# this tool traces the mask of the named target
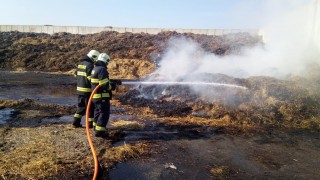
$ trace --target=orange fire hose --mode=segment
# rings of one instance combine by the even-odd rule
[[[92,153],[92,154],[94,158],[94,173],[93,180],[95,180],[97,179],[99,166],[98,159],[95,148],[94,147],[90,134],[89,125],[89,116],[88,116],[90,111],[89,111],[90,109],[92,98],[96,91],[99,89],[100,85],[97,85],[95,89],[93,90],[89,99],[86,111],[86,130],[87,136]]]

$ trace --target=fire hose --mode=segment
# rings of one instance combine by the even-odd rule
[[[91,106],[92,98],[95,93],[100,87],[103,84],[98,84],[91,93],[86,110],[86,131],[87,137],[92,153],[94,160],[94,171],[93,180],[96,180],[98,176],[99,170],[99,164],[97,154],[94,146],[92,140],[90,133],[89,122],[89,115],[88,117],[90,110]],[[110,83],[112,83],[116,85],[120,85],[122,84],[121,80],[111,80],[110,78]]]
[[[96,91],[99,89],[100,85],[97,85],[95,89],[92,92],[89,99],[86,111],[86,131],[88,140],[92,153],[94,160],[94,173],[93,180],[96,180],[98,175],[99,164],[98,159],[95,148],[94,147],[90,134],[89,121],[89,117],[88,115],[90,111],[91,104],[92,98]]]

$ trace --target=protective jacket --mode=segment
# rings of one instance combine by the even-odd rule
[[[96,131],[96,135],[100,132],[104,131],[105,133],[106,129],[106,126],[108,122],[110,114],[110,100],[112,95],[111,92],[112,87],[110,84],[109,75],[107,70],[106,63],[105,63],[101,61],[97,61],[94,68],[92,72],[91,79],[92,90],[93,90],[97,87],[96,86],[100,85],[100,87],[95,93],[93,96],[92,103],[93,101],[95,107],[94,112],[94,118],[93,127],[94,125]]]
[[[92,71],[91,79],[92,91],[98,85],[100,85],[100,87],[95,93],[93,96],[93,101],[104,100],[110,100],[112,95],[111,92],[112,88],[110,84],[109,75],[107,70],[106,63],[102,62],[103,61],[99,61],[94,65],[96,65]]]
[[[77,67],[76,75],[77,77],[77,94],[82,95],[90,96],[91,92],[91,73],[94,67],[94,62],[87,56],[86,56]]]

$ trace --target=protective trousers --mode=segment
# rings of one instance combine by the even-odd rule
[[[106,131],[106,126],[109,120],[110,112],[110,100],[97,100],[99,101],[94,101],[95,110],[94,111],[94,121],[93,125],[95,126],[95,130],[98,131]]]
[[[78,95],[77,111],[76,112],[74,115],[74,124],[80,124],[81,120],[81,118],[85,115],[86,111],[86,110],[90,96],[82,95]],[[91,105],[90,111],[88,117],[89,115],[89,123],[91,120],[91,122],[93,121],[94,111],[94,106],[92,102]]]

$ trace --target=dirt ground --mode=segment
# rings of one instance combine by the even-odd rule
[[[125,98],[130,89],[125,94],[119,92],[112,102],[112,114],[108,126],[110,134],[110,139],[102,139],[93,137],[94,144],[97,150],[100,163],[103,169],[102,179],[256,179],[281,178],[316,179],[319,175],[318,171],[320,159],[319,149],[320,136],[319,132],[308,128],[284,128],[275,124],[271,126],[263,126],[263,124],[243,124],[235,123],[224,117],[219,118],[194,116],[190,114],[183,115],[178,111],[172,114],[159,113],[153,108],[146,105],[124,104],[118,99]],[[75,110],[75,106],[53,104],[49,102],[38,102],[31,93],[28,98],[17,100],[4,99],[0,101],[0,111],[10,108],[15,110],[11,111],[10,119],[0,126],[1,137],[0,142],[0,173],[2,179],[91,179],[93,174],[93,160],[84,128],[76,129],[71,126],[72,116]],[[23,72],[2,72],[2,78],[11,79],[0,87],[9,86],[13,89],[18,86],[27,87],[31,84],[43,85],[46,81],[37,81],[33,82],[29,79],[44,77],[55,80],[55,90],[66,81],[73,85],[72,76],[55,74]],[[23,78],[27,84],[16,78],[25,76],[29,78]],[[58,98],[61,94],[53,94]],[[19,85],[14,82],[21,81]]]
[[[187,88],[175,85],[165,86],[119,86],[112,101],[111,116],[107,127],[110,134],[110,139],[92,137],[98,156],[101,169],[101,179],[315,179],[319,178],[320,146],[320,66],[314,64],[304,77],[289,77],[286,81],[268,77],[254,77],[239,79],[219,74],[206,74],[207,82],[223,82],[247,87],[247,90],[218,88],[206,89],[215,93],[209,97],[199,97]],[[163,51],[166,43],[171,37],[186,36],[200,43],[203,48],[220,56],[241,53],[241,48],[248,47],[261,43],[259,37],[252,37],[247,34],[240,34],[224,36],[211,36],[165,32],[156,35],[108,32],[89,35],[75,35],[63,33],[51,35],[43,34],[10,32],[0,34],[0,115],[0,179],[92,179],[94,163],[84,128],[73,128],[71,124],[76,107],[75,80],[73,76],[74,66],[82,55],[90,49],[96,47],[100,50],[113,53],[113,61],[108,66],[111,78],[126,80],[142,80],[147,75],[155,70],[154,55]]]
[[[295,131],[290,132],[284,131],[272,130],[268,134],[260,133],[231,135],[227,133],[218,134],[207,138],[180,139],[161,142],[155,146],[161,151],[143,160],[137,159],[123,163],[118,164],[116,170],[110,172],[111,179],[130,179],[130,177],[136,177],[133,179],[317,179],[319,174],[319,146],[315,144],[319,143],[319,135],[316,133],[310,133]]]

